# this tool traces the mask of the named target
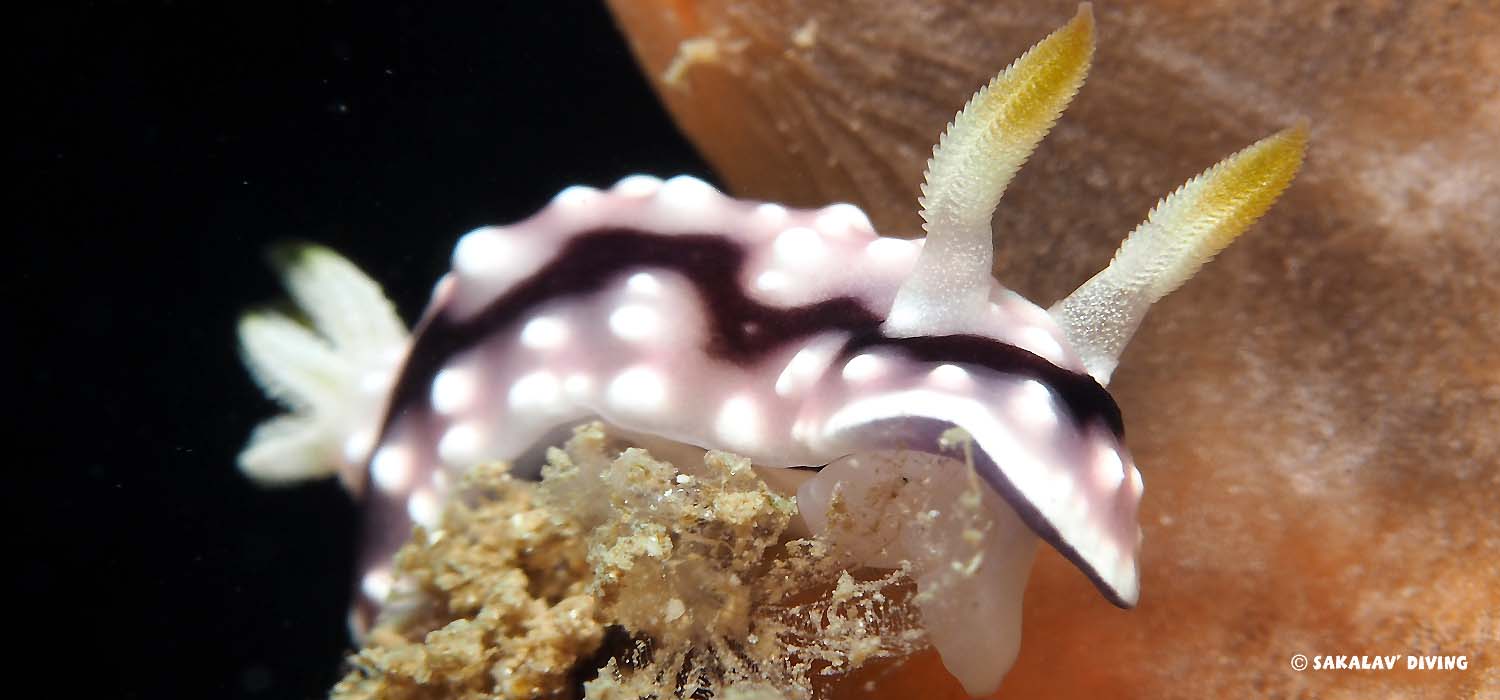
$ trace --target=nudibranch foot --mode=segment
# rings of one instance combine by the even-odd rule
[[[974,695],[984,694],[998,686],[1020,650],[1022,598],[1040,539],[990,487],[979,480],[972,461],[973,444],[965,437],[959,455],[945,457],[922,451],[893,451],[865,453],[836,461],[798,489],[798,504],[812,531],[820,533],[868,567],[908,569],[918,588],[915,600],[924,630],[949,670]]]

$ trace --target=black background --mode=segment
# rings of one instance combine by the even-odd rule
[[[496,1],[437,9],[390,2],[64,4],[15,19],[6,46],[13,155],[6,281],[11,318],[10,451],[10,599],[22,612],[11,636],[24,650],[6,665],[16,680],[39,681],[42,696],[238,698],[321,697],[340,673],[358,508],[332,482],[271,492],[257,489],[236,473],[232,460],[253,425],[274,412],[239,366],[232,333],[238,312],[282,296],[263,254],[276,240],[303,239],[330,244],[383,283],[409,323],[418,314],[458,235],[479,225],[520,220],[569,183],[603,186],[631,172],[708,174],[657,103],[601,3]]]

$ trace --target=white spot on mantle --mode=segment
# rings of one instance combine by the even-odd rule
[[[574,185],[565,188],[555,195],[551,205],[566,209],[580,209],[591,205],[602,196],[596,188],[580,185]]]
[[[865,252],[876,264],[887,265],[914,260],[919,252],[916,246],[907,240],[881,237],[875,239],[866,245]]]
[[[973,383],[969,373],[963,368],[953,364],[942,364],[932,370],[929,374],[929,380],[935,385],[954,390],[965,390],[971,388]]]
[[[825,244],[818,232],[806,227],[794,227],[785,230],[777,236],[773,244],[773,248],[778,260],[785,264],[801,267],[814,266],[821,262],[828,252]]]
[[[1020,424],[1035,430],[1049,430],[1055,427],[1059,421],[1052,392],[1045,384],[1034,379],[1027,379],[1021,383],[1010,407],[1013,416]]]
[[[847,203],[836,203],[823,208],[816,220],[816,224],[819,229],[825,232],[838,235],[847,235],[851,230],[863,233],[873,233],[873,226],[865,213],[855,205]]]
[[[1095,477],[1103,488],[1109,491],[1117,490],[1125,478],[1124,464],[1117,450],[1106,444],[1102,444],[1097,449],[1094,468]]]
[[[514,261],[517,256],[512,239],[497,227],[484,227],[473,231],[463,236],[456,245],[452,257],[452,265],[462,276],[483,278],[510,277],[516,273]]]
[[[476,394],[476,382],[472,371],[455,367],[449,367],[438,372],[433,381],[430,398],[434,410],[443,415],[452,415],[470,407]]]
[[[656,296],[661,292],[662,286],[658,278],[650,272],[640,272],[632,275],[627,279],[626,286],[631,293],[646,296]]]
[[[831,349],[809,346],[801,349],[794,355],[777,379],[774,389],[779,396],[786,397],[805,389],[818,379],[830,360]]]
[[[789,214],[787,208],[781,205],[773,203],[763,203],[756,207],[753,214],[759,221],[772,225],[778,225],[785,221]]]
[[[391,590],[393,583],[392,577],[388,569],[380,568],[369,571],[361,577],[360,587],[362,594],[371,600],[382,604],[386,602]]]
[[[653,195],[661,188],[662,182],[658,177],[642,174],[634,174],[625,177],[618,181],[612,188],[615,193],[625,196],[631,196],[640,197]]]
[[[441,514],[441,509],[438,497],[431,490],[421,489],[412,494],[407,503],[407,512],[410,519],[414,522],[430,529],[437,524]]]
[[[696,210],[709,203],[716,191],[713,187],[703,180],[687,175],[679,175],[666,180],[658,195],[670,206],[685,209]]]
[[[872,354],[859,354],[851,359],[842,368],[841,375],[846,381],[857,382],[864,382],[878,377],[884,371],[884,361]]]
[[[478,465],[483,459],[481,452],[482,435],[480,426],[471,421],[459,424],[449,428],[438,442],[437,448],[439,457],[444,463],[459,469],[467,469]]]
[[[376,487],[387,494],[404,493],[410,486],[412,480],[414,464],[410,453],[404,446],[388,445],[381,448],[376,452],[371,464],[371,476]]]
[[[642,341],[658,336],[660,329],[660,316],[654,309],[640,304],[632,304],[618,307],[609,317],[609,325],[613,333],[619,338],[630,341]]]
[[[660,374],[651,368],[644,366],[637,366],[626,370],[615,377],[608,387],[607,398],[610,404],[618,410],[635,414],[660,412],[665,406],[667,397],[666,386]]]
[[[731,447],[741,449],[753,448],[760,440],[761,426],[760,416],[752,399],[747,396],[737,396],[725,402],[716,420],[715,429],[720,438]]]
[[[554,317],[542,316],[531,319],[523,328],[520,337],[523,345],[531,349],[544,350],[556,349],[565,344],[569,335],[568,327],[564,322]]]
[[[512,410],[521,413],[534,411],[548,413],[558,410],[562,401],[562,390],[560,382],[554,374],[544,371],[538,371],[523,376],[513,384],[508,394],[508,401]]]
[[[784,273],[778,270],[766,270],[756,277],[755,282],[755,288],[759,291],[771,293],[779,292],[787,288],[790,282],[788,276]]]

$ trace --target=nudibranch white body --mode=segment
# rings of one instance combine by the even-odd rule
[[[975,694],[995,689],[1017,653],[1021,596],[1038,538],[1065,554],[1116,606],[1133,607],[1139,595],[1137,509],[1144,481],[1125,446],[1120,412],[1104,387],[1123,348],[1152,302],[1178,286],[1271,206],[1299,166],[1306,133],[1299,127],[1267,138],[1212,168],[1163,201],[1127,240],[1108,268],[1047,311],[999,285],[991,276],[991,215],[1006,185],[1081,85],[1093,52],[1092,18],[1086,5],[1068,25],[1046,38],[975,95],[935,147],[923,191],[924,242],[877,236],[860,210],[846,203],[812,211],[734,200],[695,178],[628,177],[606,190],[569,187],[534,217],[513,225],[480,229],[463,236],[423,318],[409,340],[376,285],[327,250],[307,249],[288,265],[289,286],[327,340],[276,314],[251,314],[241,328],[247,360],[269,391],[297,412],[261,427],[240,459],[248,473],[275,481],[336,470],[366,498],[370,521],[359,605],[368,619],[392,590],[391,557],[416,524],[431,525],[460,473],[486,461],[508,460],[524,471],[562,429],[593,419],[647,443],[732,451],[763,467],[826,467],[797,485],[799,507],[813,532],[827,528],[829,503],[880,473],[905,472],[912,483],[961,485],[977,473],[993,523],[968,582],[922,600],[924,623],[949,669]],[[942,535],[901,536],[901,523],[869,522],[877,541],[850,544],[866,566],[913,561],[918,585],[954,564],[940,559]],[[962,460],[945,447],[944,434],[959,427],[971,448]]]

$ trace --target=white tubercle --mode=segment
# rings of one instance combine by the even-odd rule
[[[685,175],[678,175],[665,181],[657,194],[662,204],[681,216],[690,217],[698,214],[714,205],[719,195],[715,187],[700,179]]]
[[[454,366],[446,368],[438,372],[433,382],[430,399],[434,410],[443,415],[454,415],[468,409],[476,399],[479,392],[478,380],[472,368]]]
[[[746,450],[756,448],[761,437],[762,422],[754,398],[742,395],[730,399],[724,403],[717,416],[715,424],[715,433],[730,449]]]
[[[793,397],[810,388],[824,372],[837,350],[837,338],[808,343],[796,352],[778,376],[773,388],[777,395],[783,397]]]
[[[565,210],[581,210],[594,204],[602,197],[602,193],[597,189],[582,185],[572,185],[560,191],[551,202],[552,206]]]
[[[816,220],[816,225],[819,230],[836,235],[849,235],[850,233],[873,234],[874,228],[867,215],[858,207],[849,203],[837,203],[823,207]]]
[[[617,194],[632,197],[644,197],[656,194],[660,189],[663,183],[659,178],[653,176],[641,174],[625,176],[613,186],[612,190]]]
[[[375,487],[385,492],[400,493],[409,489],[412,483],[416,466],[409,450],[402,446],[388,445],[376,452],[371,462],[371,474]]]
[[[797,268],[816,268],[822,264],[828,252],[827,247],[819,233],[811,228],[801,227],[794,227],[785,230],[775,238],[774,248],[778,261],[785,265]]]
[[[538,316],[526,322],[522,329],[520,339],[523,346],[535,350],[554,350],[564,347],[570,338],[569,328],[565,322],[553,316]]]
[[[627,369],[618,375],[610,382],[607,392],[608,403],[623,415],[652,415],[660,412],[666,407],[667,393],[666,383],[659,372],[651,367],[642,365]]]

